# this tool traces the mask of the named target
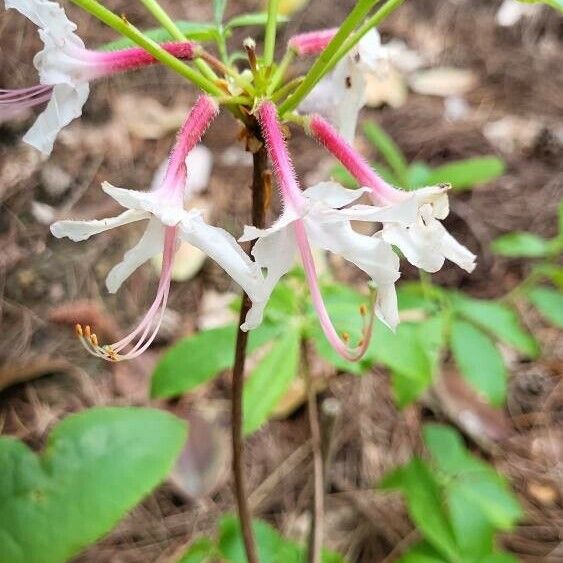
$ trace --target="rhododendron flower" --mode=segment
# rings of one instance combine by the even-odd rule
[[[277,119],[276,108],[269,102],[263,102],[256,112],[261,126],[269,154],[276,172],[284,205],[284,210],[280,218],[268,229],[246,227],[241,240],[257,240],[251,252],[259,267],[267,270],[262,299],[255,300],[242,328],[246,330],[256,327],[260,323],[265,304],[278,280],[291,269],[296,253],[300,254],[314,304],[322,327],[331,345],[346,359],[356,359],[366,350],[371,324],[365,326],[363,341],[356,350],[351,350],[336,332],[326,310],[320,291],[310,245],[332,252],[353,263],[369,275],[377,286],[376,314],[389,326],[395,327],[398,321],[397,306],[394,283],[399,277],[399,260],[388,244],[378,236],[370,237],[355,232],[345,214],[339,210],[357,200],[362,194],[362,190],[348,190],[332,182],[318,184],[302,192],[299,188],[291,162],[288,155]]]
[[[352,142],[355,134],[359,112],[365,104],[366,74],[378,72],[381,68],[381,64],[386,58],[386,51],[382,48],[379,34],[376,29],[372,29],[360,40],[357,46],[341,60],[337,64],[332,72],[323,78],[299,106],[299,111],[305,113],[315,112],[324,116],[335,125],[341,134],[348,142]],[[309,48],[313,40],[303,41],[303,48]],[[322,45],[322,38],[326,44],[326,34],[318,39]]]
[[[110,292],[116,292],[127,278],[140,266],[159,253],[163,253],[162,269],[155,300],[136,329],[120,341],[110,345],[98,346],[96,336],[79,328],[79,333],[85,346],[95,355],[113,361],[128,359],[138,356],[150,345],[156,336],[167,303],[174,257],[179,240],[184,240],[198,248],[216,261],[233,279],[239,283],[251,298],[256,295],[262,279],[261,272],[239,246],[233,236],[223,229],[207,225],[198,209],[184,210],[184,192],[187,171],[185,163],[186,155],[194,147],[217,113],[218,107],[210,97],[202,96],[198,100],[180,130],[176,144],[171,154],[166,175],[159,189],[149,192],[142,192],[114,187],[107,183],[103,183],[103,190],[128,210],[116,217],[89,221],[61,221],[52,225],[51,232],[58,238],[67,237],[74,241],[86,240],[91,236],[124,225],[143,220],[148,221],[145,231],[137,244],[125,254],[123,260],[111,269],[105,282]]]
[[[389,243],[397,246],[412,264],[429,272],[437,272],[442,266],[446,258],[469,272],[474,269],[476,256],[449,234],[440,221],[449,215],[449,208],[447,192],[449,185],[425,187],[409,192],[395,188],[383,180],[369,165],[338,133],[326,120],[319,116],[311,116],[309,130],[348,170],[362,186],[367,186],[374,202],[384,208],[360,205],[347,210],[348,216],[352,219],[382,222],[383,226],[378,235]]]
[[[29,88],[0,91],[0,118],[11,118],[26,108],[48,102],[46,109],[41,113],[23,140],[45,154],[49,154],[59,131],[82,113],[82,108],[89,95],[89,80],[154,63],[154,57],[142,49],[134,48],[111,52],[99,52],[86,49],[83,42],[75,32],[77,26],[68,19],[63,8],[58,3],[48,0],[5,0],[5,9],[14,8],[32,21],[38,28],[44,47],[34,58],[34,64],[39,72],[40,84]],[[176,42],[163,45],[166,50],[178,57],[193,58],[194,46],[192,42]]]

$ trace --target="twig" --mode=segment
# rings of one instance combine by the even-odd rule
[[[323,539],[324,501],[324,491],[323,457],[321,433],[318,415],[315,390],[312,381],[309,364],[307,344],[305,340],[302,340],[301,345],[302,355],[303,375],[305,382],[307,394],[308,415],[311,434],[311,440],[313,455],[314,478],[313,515],[310,532],[308,548],[308,563],[320,563]]]
[[[233,471],[235,494],[239,519],[245,547],[248,563],[258,563],[255,544],[252,529],[252,522],[248,500],[244,467],[243,432],[243,389],[248,333],[238,328],[235,350],[235,358],[232,377],[232,420],[231,425],[232,437],[233,459],[232,467]],[[267,153],[262,142],[260,147],[253,154],[252,209],[252,224],[260,228],[264,227],[265,220],[264,191],[264,181],[267,171]],[[244,321],[247,313],[250,308],[250,300],[244,293],[241,307],[239,327]],[[255,132],[248,132],[256,136]]]

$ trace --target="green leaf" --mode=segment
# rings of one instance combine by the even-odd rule
[[[267,420],[268,416],[282,397],[297,373],[299,361],[300,332],[297,327],[287,327],[283,335],[276,340],[268,353],[256,367],[245,382],[243,395],[244,413],[243,429],[245,434],[253,433]]]
[[[492,251],[497,254],[508,257],[512,257],[535,258],[549,256],[551,248],[548,241],[543,238],[531,233],[525,232],[513,232],[501,236],[494,240],[491,245]]]
[[[442,183],[450,183],[454,190],[464,190],[469,189],[477,185],[494,180],[503,174],[505,169],[505,163],[500,159],[493,156],[483,156],[453,162],[434,168],[427,179],[428,185],[434,185]]]
[[[446,509],[444,500],[438,483],[431,468],[420,459],[414,458],[406,465],[394,471],[383,479],[381,487],[385,489],[399,489],[404,493],[409,513],[413,521],[423,534],[426,540],[437,550],[448,559],[459,561],[460,555]]]
[[[519,560],[514,556],[508,553],[502,552],[491,554],[487,556],[482,559],[481,563],[519,563]]]
[[[383,157],[401,184],[406,184],[408,164],[405,157],[399,148],[388,134],[374,122],[369,122],[364,125],[363,131],[366,137],[370,141]]]
[[[439,552],[434,549],[431,544],[425,541],[422,541],[409,549],[396,563],[449,563],[449,560],[444,559]]]
[[[211,379],[220,372],[231,367],[234,360],[234,348],[237,330],[235,326],[231,325],[201,332],[180,341],[163,354],[154,371],[151,387],[151,397],[166,398],[176,396],[195,388]],[[282,330],[283,326],[275,326],[265,323],[249,333],[248,353],[257,349],[273,338]]]
[[[180,20],[175,22],[176,25],[185,36],[188,39],[203,42],[216,40],[217,35],[217,29],[215,25],[207,23],[200,23]],[[143,31],[143,34],[159,44],[174,39],[164,27],[159,27]],[[136,43],[127,38],[122,38],[102,45],[99,49],[105,51],[119,50],[136,46]]]
[[[430,185],[428,180],[432,171],[432,170],[429,166],[422,162],[414,161],[409,167],[407,173],[407,188],[410,189],[422,187]]]
[[[552,264],[546,263],[542,263],[544,264],[539,264],[535,267],[535,271],[543,277],[549,279],[558,289],[563,289],[563,267]]]
[[[267,12],[257,12],[253,13],[249,13],[234,17],[225,25],[226,29],[230,29],[238,27],[255,26],[262,26],[266,24],[268,15]],[[286,16],[278,15],[277,20],[277,26],[290,20]]]
[[[358,183],[355,179],[343,166],[339,165],[335,165],[330,172],[330,177],[345,187],[350,188],[358,188]]]
[[[559,328],[563,328],[563,293],[560,291],[546,287],[535,287],[528,293],[528,297],[544,318]]]
[[[425,424],[423,428],[423,434],[424,442],[431,454],[433,460],[437,465],[440,470],[448,475],[453,476],[463,472],[466,468],[467,457],[468,455],[460,435],[451,427],[439,424]]]
[[[214,20],[216,26],[221,27],[223,20],[223,18],[227,3],[227,0],[213,0],[213,4]]]
[[[217,547],[213,541],[209,538],[204,537],[194,541],[177,563],[216,563],[218,556],[218,552]]]
[[[258,555],[258,560],[265,563],[306,563],[306,552],[302,547],[295,543],[286,539],[276,530],[264,521],[254,519],[252,524]],[[223,517],[219,523],[219,546],[221,554],[231,563],[247,563],[242,535],[237,517],[229,515]],[[343,558],[338,554],[327,550],[323,550],[321,559],[323,563],[344,563]]]
[[[450,342],[453,355],[462,375],[495,406],[503,405],[506,395],[506,370],[501,355],[488,335],[473,325],[462,320],[454,320],[452,328]]]
[[[515,348],[531,358],[536,358],[539,354],[539,347],[537,342],[531,334],[522,328],[517,315],[512,309],[496,301],[478,300],[459,294],[454,296],[453,303],[455,312],[487,332],[494,337]]]
[[[443,346],[443,319],[438,316],[419,323],[401,323],[394,334],[379,322],[376,326],[368,354],[391,370],[392,381],[395,398],[399,407],[403,407],[414,401],[428,388],[437,370],[440,351]]]
[[[154,409],[126,408],[95,408],[68,417],[56,426],[51,433],[44,453],[39,457],[20,441],[7,437],[0,439],[0,561],[8,563],[58,563],[68,560],[111,529],[121,518],[162,480],[170,470],[186,439],[186,425],[170,414]]]

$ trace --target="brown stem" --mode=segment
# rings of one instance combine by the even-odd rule
[[[258,563],[257,553],[252,530],[252,519],[248,503],[244,465],[243,420],[243,389],[248,333],[238,329],[236,342],[234,366],[232,376],[232,421],[231,425],[232,437],[234,486],[239,519],[245,547],[248,563]],[[265,218],[265,191],[264,186],[267,173],[267,155],[263,142],[259,149],[253,153],[252,212],[252,224],[260,228],[264,228]],[[243,323],[251,304],[247,295],[243,293],[239,326]]]
[[[306,341],[302,340],[301,344],[303,372],[307,395],[308,414],[311,436],[311,441],[313,454],[314,478],[313,514],[308,545],[308,563],[321,563],[321,557],[323,537],[324,503],[324,482],[322,441],[316,399],[316,394],[312,380],[308,358],[308,351]]]

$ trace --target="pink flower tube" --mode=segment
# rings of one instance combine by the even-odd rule
[[[320,54],[330,42],[338,31],[338,28],[331,28],[329,29],[317,30],[296,35],[290,38],[288,42],[288,48],[293,50],[298,56],[312,56]]]

